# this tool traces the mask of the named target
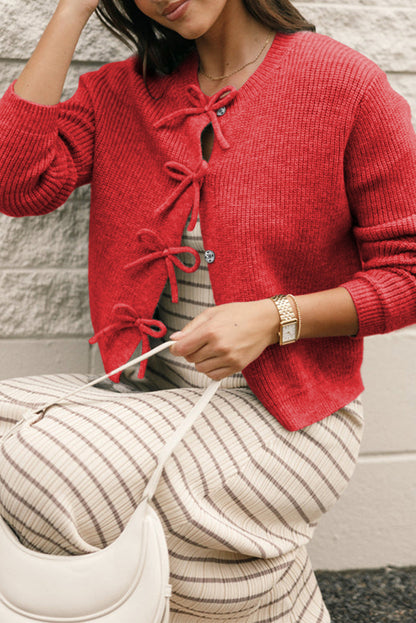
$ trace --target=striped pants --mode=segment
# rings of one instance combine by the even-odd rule
[[[330,621],[305,549],[319,518],[338,498],[352,475],[358,454],[363,425],[360,401],[355,401],[320,422],[294,432],[287,431],[264,409],[248,387],[220,390],[168,461],[155,497],[155,506],[162,520],[170,553],[172,594],[171,623],[232,621],[236,623],[326,623]],[[0,512],[27,546],[44,552],[63,555],[90,553],[111,543],[119,535],[141,497],[145,485],[155,466],[155,455],[204,390],[185,388],[139,393],[121,393],[94,387],[67,403],[52,407],[38,424],[7,439],[0,448]],[[57,375],[14,379],[0,382],[0,435],[4,435],[25,410],[39,406],[86,382],[84,375]]]

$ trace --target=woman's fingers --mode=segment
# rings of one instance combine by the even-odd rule
[[[221,365],[221,362],[215,359],[211,359],[195,365],[196,370],[204,374],[213,380],[221,380],[226,377],[231,375],[238,371],[231,368],[226,365]]]
[[[186,358],[190,362],[194,363],[197,370],[206,374],[212,378],[219,379],[242,370],[250,363],[259,356],[268,345],[276,341],[274,327],[277,315],[274,305],[268,300],[252,302],[224,304],[206,310],[186,325],[182,331],[170,335],[175,342],[171,347],[172,354]]]
[[[188,323],[182,330],[171,335],[170,339],[174,339],[176,343],[170,347],[170,350],[174,355],[188,358],[208,344],[208,339],[203,329],[208,320],[206,311],[204,311]]]

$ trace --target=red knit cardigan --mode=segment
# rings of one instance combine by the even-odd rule
[[[152,320],[165,282],[169,278],[173,298],[177,297],[176,274],[182,269],[181,252],[196,254],[192,249],[181,247],[181,236],[190,213],[193,225],[199,213],[205,249],[215,252],[209,271],[216,304],[261,299],[279,293],[304,294],[344,285],[353,297],[359,317],[359,334],[354,338],[305,339],[287,347],[271,346],[243,371],[250,387],[267,409],[287,428],[293,431],[326,417],[356,397],[363,389],[360,371],[364,336],[391,331],[416,322],[416,137],[411,125],[409,105],[389,87],[385,75],[373,62],[327,37],[304,31],[293,35],[277,35],[263,63],[240,89],[226,88],[210,98],[202,93],[197,82],[197,54],[192,54],[172,76],[151,78],[146,89],[134,58],[105,66],[82,77],[76,94],[68,101],[52,107],[36,105],[18,98],[11,86],[0,102],[1,212],[14,216],[44,214],[59,207],[77,186],[92,182],[89,261],[90,308],[93,326],[107,372],[128,361],[140,341],[146,347],[149,333],[163,335],[164,329]],[[200,138],[202,129],[212,123],[216,139],[209,162],[203,161]]]

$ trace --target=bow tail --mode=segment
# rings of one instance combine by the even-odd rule
[[[157,338],[161,338],[165,336],[167,332],[167,328],[164,323],[155,319],[150,320],[144,320],[140,325],[140,330],[142,338],[142,354],[146,354],[150,349],[150,337]],[[147,368],[147,364],[148,360],[143,360],[140,364],[138,372],[138,378],[143,380]]]
[[[200,203],[201,183],[197,181],[194,185],[194,198],[193,203],[191,209],[191,216],[190,221],[187,228],[187,231],[193,231],[196,225],[199,213]]]
[[[175,272],[174,265],[171,259],[168,256],[166,259],[166,263],[171,290],[171,298],[173,303],[178,303],[179,299],[178,292],[178,286]]]
[[[222,149],[229,149],[230,147],[229,143],[225,138],[220,125],[218,119],[217,115],[212,110],[208,112],[213,128],[216,137]]]
[[[163,211],[167,209],[172,207],[176,201],[185,190],[190,184],[190,180],[185,178],[176,188],[172,193],[156,210],[156,214],[160,215]]]
[[[143,355],[150,351],[150,345],[148,336],[146,334],[142,334],[142,349],[141,354]],[[137,377],[142,380],[145,376],[148,360],[146,359],[140,363]]]

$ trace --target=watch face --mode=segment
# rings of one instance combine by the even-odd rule
[[[282,334],[282,342],[284,343],[294,341],[296,340],[296,322],[292,322],[290,323],[282,326],[281,330]]]

